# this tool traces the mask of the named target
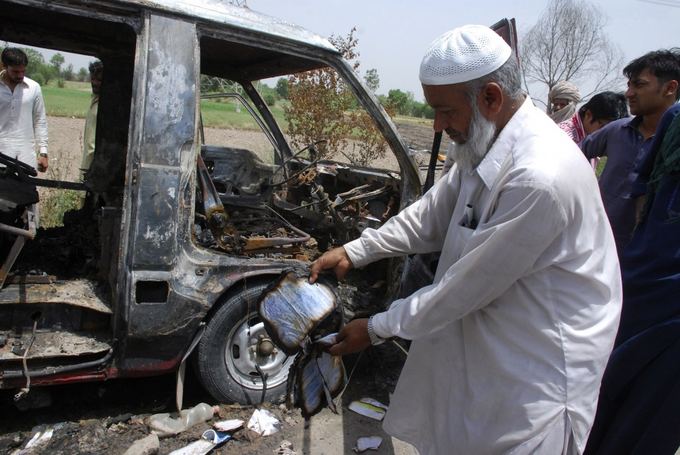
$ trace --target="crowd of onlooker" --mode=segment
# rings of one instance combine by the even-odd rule
[[[565,80],[555,85],[549,94],[551,115],[580,147],[586,157],[592,161],[607,157],[599,178],[600,193],[613,231],[621,267],[623,290],[622,314],[614,349],[603,378],[596,419],[588,443],[586,453],[674,453],[680,443],[680,299],[680,120],[679,116],[680,48],[650,52],[630,62],[622,71],[629,83],[625,94],[606,92],[595,95],[576,111],[576,104],[580,101],[577,87]],[[631,116],[627,115],[624,100],[629,107]],[[559,115],[568,109],[568,116]]]

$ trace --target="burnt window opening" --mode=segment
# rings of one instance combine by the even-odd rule
[[[0,1],[0,41],[6,41],[17,47],[34,47],[53,52],[68,53],[63,69],[72,62],[74,75],[82,66],[87,73],[86,81],[43,84],[43,95],[48,116],[49,166],[46,174],[39,177],[48,181],[39,185],[39,228],[34,239],[27,242],[10,272],[9,281],[39,284],[43,281],[86,280],[101,289],[101,298],[110,302],[109,292],[116,284],[116,269],[126,164],[137,34],[133,26],[135,19],[131,16],[129,21],[86,17],[87,12],[74,13],[64,10],[25,5]],[[104,71],[96,117],[95,156],[88,173],[83,177],[81,170],[83,151],[84,121],[76,118],[60,104],[60,100],[69,100],[78,117],[87,113],[92,103],[88,64],[96,58],[104,64]],[[77,54],[81,57],[75,60],[68,54]]]
[[[378,227],[398,211],[400,203],[399,173],[349,165],[347,155],[341,151],[332,160],[322,159],[329,141],[322,133],[309,144],[295,144],[280,125],[288,122],[281,100],[276,100],[273,95],[277,77],[287,78],[306,71],[328,68],[327,64],[318,60],[290,54],[273,46],[241,43],[219,36],[219,31],[199,30],[201,83],[200,120],[201,160],[198,164],[197,191],[193,240],[200,246],[225,253],[246,256],[291,258],[312,261],[327,249],[358,237],[364,229]],[[345,127],[345,150],[356,150],[364,138],[353,135],[354,127]],[[356,101],[347,105],[351,111],[347,117],[356,120],[361,112],[370,124],[370,117]]]
[[[169,286],[167,281],[137,281],[135,289],[135,302],[139,304],[146,304],[144,303],[155,304],[166,303],[169,295]]]

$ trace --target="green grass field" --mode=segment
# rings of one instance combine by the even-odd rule
[[[50,116],[84,118],[90,105],[91,94],[89,90],[85,90],[78,88],[60,88],[49,85],[42,87],[47,113]]]
[[[245,108],[241,107],[240,112],[236,112],[236,105],[234,101],[229,101],[221,102],[206,100],[201,100],[201,110],[205,126],[217,128],[250,129],[257,129],[257,125]],[[285,130],[287,127],[287,123],[284,117],[283,107],[277,103],[274,107],[270,106],[270,109],[280,127]]]
[[[52,84],[42,87],[48,116],[84,118],[90,105],[91,93],[89,83],[67,81],[62,89]],[[241,108],[240,112],[236,112],[236,104],[232,101],[221,102],[209,100],[202,100],[201,109],[205,126],[217,128],[250,129],[256,129],[257,125],[245,108]],[[284,115],[283,107],[278,103],[270,108],[279,125],[285,130],[287,125]]]

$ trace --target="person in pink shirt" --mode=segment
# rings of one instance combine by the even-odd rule
[[[560,128],[566,132],[577,145],[588,135],[601,128],[610,122],[628,116],[628,111],[625,97],[622,93],[618,93],[610,91],[605,91],[595,95],[586,103],[569,119],[558,124]]]
[[[622,93],[618,93],[610,91],[605,91],[595,95],[585,104],[569,119],[558,124],[561,129],[567,133],[576,144],[580,144],[586,136],[596,131],[612,121],[629,116],[625,97]],[[599,158],[592,158],[590,162],[593,169],[597,169]]]

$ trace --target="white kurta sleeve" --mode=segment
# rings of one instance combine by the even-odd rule
[[[479,225],[468,241],[459,260],[453,263],[438,282],[420,289],[409,297],[395,301],[387,311],[374,316],[374,329],[380,337],[398,336],[407,339],[415,339],[432,333],[492,302],[532,268],[538,258],[567,225],[566,215],[559,200],[551,188],[528,184],[516,183],[507,185],[500,194],[497,202],[496,209],[486,222]]]
[[[37,92],[33,106],[33,118],[34,134],[36,141],[40,153],[47,153],[48,149],[48,128],[44,101],[40,87],[37,87]]]
[[[377,230],[373,229],[366,229],[359,238],[343,246],[355,267],[360,267],[383,258],[418,253],[426,253],[440,250],[449,224],[460,188],[460,174],[454,169],[442,178],[420,199],[390,219]]]

